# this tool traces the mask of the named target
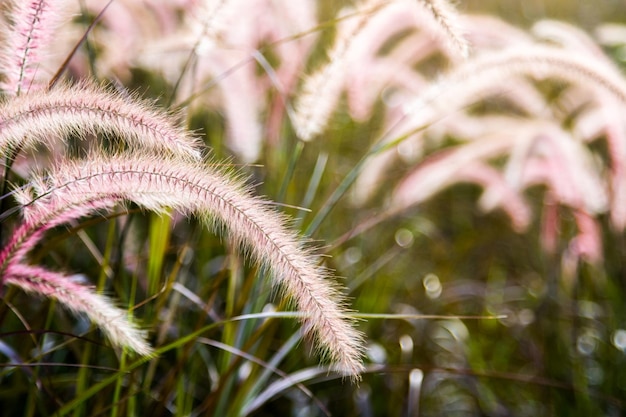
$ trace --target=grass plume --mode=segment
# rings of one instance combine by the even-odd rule
[[[353,73],[361,73],[368,70],[367,66],[363,67],[362,60],[355,59],[355,52],[370,48],[368,35],[362,36],[374,19],[378,19],[390,10],[392,14],[399,11],[404,15],[412,16],[416,14],[430,15],[435,20],[434,30],[446,40],[446,44],[453,45],[452,49],[463,57],[467,57],[469,49],[468,43],[456,22],[456,13],[446,0],[423,0],[418,2],[398,0],[369,0],[360,2],[354,11],[346,11],[346,22],[339,26],[335,41],[327,53],[328,61],[306,79],[297,98],[293,120],[294,127],[299,137],[305,141],[309,141],[324,131],[332,114],[336,107],[346,83]],[[377,29],[376,39],[388,39],[395,35],[399,28],[396,19],[390,19],[384,27]],[[419,19],[414,19],[413,26],[419,26]],[[376,54],[377,50],[370,53]]]
[[[174,153],[181,157],[199,158],[200,154],[198,139],[174,123],[171,118],[136,99],[129,99],[90,84],[84,83],[77,86],[60,86],[50,91],[41,91],[23,95],[4,102],[0,107],[0,152],[6,155],[13,149],[31,147],[40,142],[50,145],[53,141],[71,134],[77,134],[81,139],[89,133],[101,133],[108,134],[113,138],[127,141],[134,147],[152,149],[162,153]]]
[[[12,24],[5,29],[5,41],[0,49],[0,63],[2,63],[2,71],[5,77],[0,86],[6,94],[13,96],[29,91],[34,87],[35,77],[47,48],[52,41],[53,33],[66,16],[69,5],[68,0],[12,0],[9,6],[12,10],[11,16]]]
[[[56,300],[63,306],[76,314],[84,314],[108,336],[113,344],[124,347],[142,356],[148,356],[152,355],[152,349],[145,340],[145,333],[127,319],[128,312],[115,307],[110,299],[96,293],[88,287],[74,282],[72,278],[63,274],[47,270],[41,267],[21,264],[14,264],[4,270],[4,283],[16,286],[27,292],[45,296]]]
[[[232,238],[244,246],[253,258],[269,268],[275,280],[296,303],[299,310],[306,314],[302,320],[307,334],[314,335],[323,353],[327,354],[341,372],[356,377],[362,369],[360,359],[361,335],[352,328],[351,321],[344,311],[337,291],[327,279],[327,274],[317,263],[317,258],[302,246],[301,240],[284,226],[285,220],[269,208],[267,202],[251,195],[246,189],[205,164],[169,159],[166,163],[150,155],[133,154],[108,157],[93,155],[84,162],[63,162],[43,180],[34,180],[38,188],[22,191],[20,201],[24,207],[24,215],[27,223],[58,224],[60,219],[99,209],[110,209],[115,202],[131,201],[147,209],[163,212],[167,207],[198,216],[208,225],[217,224],[224,227]],[[29,240],[22,238],[15,241],[24,242]]]

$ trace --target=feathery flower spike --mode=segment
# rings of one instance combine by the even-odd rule
[[[151,109],[137,100],[130,100],[87,83],[76,86],[60,86],[50,91],[44,91],[21,95],[0,105],[0,154],[7,155],[11,149],[28,147],[40,142],[48,144],[56,137],[78,132],[82,138],[87,132],[109,133],[121,139],[132,140],[134,145],[144,148],[150,148],[162,153],[176,153],[179,157],[200,159],[199,141],[183,129],[174,125],[166,115]]]
[[[510,77],[523,76],[530,76],[534,78],[552,78],[590,87],[613,96],[622,103],[626,105],[626,83],[616,68],[604,61],[576,55],[565,49],[553,47],[536,45],[527,47],[518,47],[483,55],[465,63],[453,70],[407,106],[406,114],[418,120],[417,127],[431,122],[442,114],[448,114],[452,108],[460,108],[483,97],[485,92],[490,93],[500,80],[510,81]]]
[[[428,10],[433,17],[437,24],[443,30],[443,38],[450,47],[452,49],[458,52],[461,57],[468,58],[470,51],[470,45],[462,30],[458,21],[458,14],[451,4],[448,0],[420,0],[419,3]]]
[[[358,6],[358,16],[354,22],[350,22],[348,29],[340,32],[328,54],[328,62],[319,69],[306,80],[294,106],[295,110],[293,117],[293,123],[299,138],[305,141],[310,141],[324,129],[339,98],[346,74],[348,54],[352,42],[366,24],[371,14],[387,5],[388,2],[381,0],[367,0]]]
[[[152,354],[152,349],[145,341],[145,332],[139,329],[127,319],[127,312],[115,307],[110,299],[94,292],[86,286],[74,283],[71,277],[50,271],[40,267],[16,264],[6,270],[4,274],[4,282],[18,287],[27,292],[41,295],[55,299],[65,307],[74,313],[83,313],[100,328],[110,339],[116,345],[125,347],[143,356],[148,356]]]
[[[346,22],[345,28],[341,28],[337,37],[328,54],[328,62],[322,66],[306,80],[297,99],[293,120],[294,127],[299,137],[305,141],[310,141],[325,129],[338,101],[346,79],[351,71],[352,61],[361,62],[353,57],[354,51],[363,47],[366,37],[361,36],[363,31],[370,23],[373,14],[386,12],[391,4],[401,4],[409,14],[419,4],[425,11],[424,15],[431,17],[434,22],[434,29],[450,48],[465,59],[469,53],[469,44],[459,27],[456,17],[456,13],[447,0],[422,0],[418,2],[394,0],[365,0],[357,6],[358,17],[353,21]],[[389,25],[387,37],[391,36],[397,28],[397,25]],[[363,67],[356,70],[362,71]]]
[[[322,353],[327,354],[339,372],[356,377],[362,371],[361,356],[361,335],[353,327],[343,308],[337,289],[326,280],[328,273],[316,264],[316,257],[302,246],[300,238],[284,227],[284,218],[269,208],[264,200],[253,196],[244,188],[230,180],[224,173],[213,171],[203,163],[173,159],[164,163],[153,155],[136,154],[113,157],[93,156],[86,161],[64,162],[44,180],[38,181],[38,190],[25,190],[20,201],[24,206],[24,218],[34,232],[39,222],[59,223],[58,219],[65,219],[76,214],[85,215],[87,211],[110,209],[115,202],[132,201],[147,209],[161,212],[168,208],[198,215],[206,224],[224,226],[233,239],[243,245],[256,260],[269,267],[276,283],[295,301],[298,309],[304,313],[302,320],[305,333],[314,336]],[[3,260],[9,270],[14,262],[21,262],[23,255],[19,250],[4,249],[10,253]],[[18,241],[32,245],[31,240],[22,236]]]
[[[11,17],[13,21],[11,26],[4,31],[5,39],[0,50],[0,68],[5,78],[0,84],[1,88],[8,94],[14,96],[29,91],[33,85],[38,66],[41,62],[46,48],[50,42],[54,31],[67,15],[65,11],[70,3],[66,0],[13,0],[11,4],[12,10]]]

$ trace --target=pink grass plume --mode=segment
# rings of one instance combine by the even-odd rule
[[[285,227],[285,218],[270,208],[267,201],[254,196],[243,186],[209,164],[172,158],[167,159],[137,152],[133,154],[116,156],[92,155],[85,161],[65,161],[58,164],[56,169],[44,178],[32,180],[34,187],[16,193],[23,208],[24,218],[29,230],[23,230],[11,240],[15,248],[4,249],[2,263],[9,270],[24,259],[25,254],[20,245],[31,247],[40,236],[37,225],[43,228],[64,222],[73,217],[82,217],[100,210],[110,210],[117,203],[131,201],[146,209],[158,212],[174,209],[185,214],[197,215],[207,225],[224,229],[234,241],[239,243],[254,260],[269,268],[275,284],[279,286],[303,314],[302,321],[305,333],[313,338],[319,351],[329,358],[339,372],[357,379],[362,369],[362,335],[353,328],[351,319],[345,310],[338,289],[329,279],[328,272],[318,265],[319,258],[303,245],[302,239]]]
[[[0,87],[9,95],[19,95],[34,88],[40,66],[45,57],[47,48],[52,41],[55,29],[67,18],[70,1],[66,0],[12,0],[10,6],[12,10],[11,16],[12,24],[4,30],[5,39],[0,50],[0,66],[5,79],[0,83]]]

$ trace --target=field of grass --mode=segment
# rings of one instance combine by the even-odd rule
[[[626,31],[624,2],[527,1],[365,0],[349,2],[294,0],[5,0],[0,41],[0,147],[4,163],[0,207],[0,415],[5,416],[530,416],[618,416],[626,414]]]

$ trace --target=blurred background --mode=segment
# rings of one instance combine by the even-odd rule
[[[626,409],[626,244],[623,231],[613,229],[607,213],[597,216],[602,231],[603,261],[591,265],[581,261],[574,275],[563,271],[562,255],[577,226],[573,213],[565,209],[560,211],[558,250],[548,254],[540,243],[546,211],[546,189],[540,186],[528,188],[524,195],[532,204],[533,220],[525,232],[515,231],[509,219],[498,210],[485,214],[476,206],[483,188],[457,183],[403,215],[385,221],[333,251],[330,263],[346,280],[356,311],[369,313],[443,315],[447,319],[367,320],[360,324],[368,336],[368,358],[375,366],[347,401],[344,390],[337,390],[332,407],[338,415],[493,416],[625,415]],[[622,1],[523,1],[469,0],[456,3],[461,13],[492,15],[525,30],[544,18],[564,21],[584,30],[592,38],[601,24],[626,22],[626,4]],[[346,127],[335,135],[342,141],[330,154],[343,155],[347,161],[328,169],[340,178],[357,159],[363,139],[378,121],[355,126],[340,118],[336,125]],[[338,225],[356,224],[378,214],[375,203],[355,214],[340,206],[322,229],[329,242]],[[594,154],[609,169],[612,163],[604,146],[593,143]],[[619,63],[622,58],[619,45],[604,45],[605,52]],[[403,170],[398,164],[387,177],[391,186]],[[500,316],[506,317],[497,319],[465,319],[461,316]],[[332,397],[333,387],[324,393]]]
[[[622,0],[587,1],[583,0],[557,0],[553,1],[531,0],[524,2],[520,1],[474,0],[463,0],[456,3],[459,10],[474,13],[491,13],[502,17],[509,21],[520,25],[527,26],[541,19],[558,19],[572,22],[586,29],[591,29],[601,23],[612,22],[623,22],[626,17],[624,13],[626,6]]]

